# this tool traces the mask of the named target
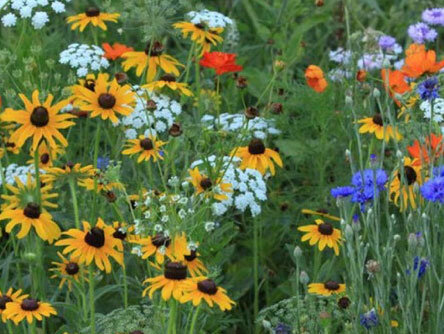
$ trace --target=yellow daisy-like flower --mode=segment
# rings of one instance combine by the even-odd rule
[[[10,302],[6,304],[6,308],[3,312],[7,320],[12,320],[16,325],[26,318],[27,322],[30,324],[35,320],[42,321],[44,317],[49,317],[57,314],[56,310],[49,303],[41,302],[39,300],[31,298],[26,298],[20,301]]]
[[[73,178],[78,180],[79,184],[84,179],[93,177],[95,174],[95,168],[91,165],[82,166],[78,163],[67,162],[62,168],[58,167],[51,167],[46,169],[46,173],[41,176],[43,182],[47,183],[51,183],[55,181],[61,181],[66,178]]]
[[[183,286],[187,279],[187,267],[179,262],[170,262],[165,265],[163,274],[153,278],[149,278],[144,281],[143,284],[149,284],[149,286],[144,289],[142,296],[146,296],[147,293],[152,300],[153,294],[156,290],[161,289],[161,295],[163,300],[167,301],[172,297],[180,302],[180,300],[183,294]]]
[[[66,19],[69,24],[71,24],[71,30],[74,30],[78,28],[80,32],[83,32],[87,25],[91,23],[95,27],[100,27],[101,29],[106,31],[107,29],[105,22],[109,21],[110,22],[116,22],[120,15],[119,13],[101,13],[99,9],[92,6],[83,13],[74,16],[70,16]]]
[[[310,245],[315,245],[317,242],[320,251],[323,251],[326,246],[330,248],[334,249],[335,255],[339,255],[339,245],[341,241],[341,230],[334,228],[332,224],[326,223],[320,219],[315,219],[316,224],[308,225],[299,227],[298,230],[306,233],[301,239],[302,242],[309,240]]]
[[[329,296],[333,294],[339,294],[345,292],[346,288],[346,284],[340,284],[334,281],[329,281],[325,283],[312,283],[308,285],[308,292],[312,294],[316,294],[325,296]]]
[[[227,193],[233,191],[231,183],[222,183],[222,179],[218,178],[214,181],[205,175],[201,174],[197,166],[195,168],[189,171],[190,177],[190,181],[193,185],[195,189],[196,195],[203,194],[207,197],[212,197],[217,200],[222,201],[228,199]]]
[[[32,149],[36,149],[41,139],[45,138],[51,147],[56,148],[57,146],[54,137],[65,147],[69,144],[58,129],[65,129],[76,124],[68,120],[76,116],[65,113],[59,114],[59,111],[69,103],[69,99],[66,99],[52,106],[53,97],[50,93],[45,101],[42,105],[39,100],[39,93],[36,89],[32,95],[32,102],[27,99],[23,94],[18,94],[25,106],[25,110],[14,110],[8,107],[1,117],[3,121],[17,123],[22,125],[11,135],[11,141],[15,143],[18,147],[22,147],[25,142],[29,137],[33,137]]]
[[[397,128],[394,128],[390,125],[384,125],[382,117],[380,113],[375,113],[374,117],[370,117],[359,120],[356,122],[364,124],[359,128],[359,133],[374,133],[377,139],[381,140],[383,139],[387,142],[392,138],[397,141],[402,140],[402,135],[399,133]]]
[[[202,47],[201,55],[206,52],[210,51],[212,45],[216,46],[217,44],[222,42],[223,38],[220,36],[224,30],[222,27],[212,28],[207,27],[205,24],[200,23],[196,24],[189,22],[179,22],[174,24],[173,23],[173,27],[181,30],[184,38],[186,38],[190,35],[191,40],[198,44]]]
[[[58,156],[64,153],[64,149],[57,145],[56,147],[51,147],[47,145],[45,141],[42,141],[38,147],[39,161],[39,168],[44,169],[48,168],[53,166],[53,162],[57,159]],[[26,162],[29,164],[33,164],[34,160],[34,154],[35,150],[31,149],[31,150],[30,154],[32,158]]]
[[[129,155],[140,154],[137,160],[138,163],[141,163],[143,161],[148,161],[152,158],[155,163],[158,159],[163,160],[163,157],[160,152],[160,147],[164,146],[167,143],[160,140],[157,140],[155,136],[149,135],[147,139],[146,137],[142,135],[137,139],[132,139],[128,140],[128,148],[122,151],[122,154]]]
[[[40,195],[42,207],[57,208],[58,205],[49,201],[52,199],[58,197],[58,193],[49,193],[53,188],[51,184],[39,185],[37,188],[36,182],[29,172],[27,175],[26,185],[17,177],[15,177],[16,187],[10,184],[6,184],[7,189],[13,194],[11,195],[4,194],[0,197],[6,201],[1,205],[2,210],[15,209],[21,207],[25,207],[30,202],[39,200],[37,194],[40,187]]]
[[[107,193],[111,192],[116,189],[116,190],[120,190],[124,189],[124,185],[118,182],[108,182],[101,177],[101,175],[97,174],[94,177],[90,178],[85,178],[78,181],[78,185],[85,188],[90,191],[94,191],[96,187],[97,194],[102,192],[106,194]],[[95,183],[95,179],[98,178],[97,185]]]
[[[189,272],[192,277],[201,276],[209,271],[198,257],[200,254],[194,249],[189,249],[187,239],[185,233],[176,235],[174,239],[174,247],[168,255],[173,261],[179,261],[186,265]]]
[[[156,263],[160,264],[164,264],[165,255],[170,256],[171,252],[171,238],[161,233],[157,233],[154,237],[148,236],[148,237],[132,241],[135,243],[141,245],[142,259],[146,259],[154,254]]]
[[[12,288],[10,288],[6,293],[2,293],[0,289],[0,312],[2,319],[2,320],[5,324],[6,320],[6,316],[4,313],[5,308],[6,310],[6,305],[11,302],[16,302],[21,303],[24,299],[28,297],[28,295],[26,294],[22,295],[22,291],[21,289],[14,292]]]
[[[110,119],[113,123],[117,123],[118,119],[116,113],[126,116],[130,115],[133,111],[132,107],[135,102],[135,97],[136,93],[132,91],[129,85],[120,86],[115,78],[110,82],[108,82],[109,75],[103,74],[99,74],[94,85],[94,90],[83,85],[77,85],[72,88],[74,93],[74,104],[83,110],[91,112],[90,117],[93,118],[99,116],[104,120]]]
[[[244,169],[249,168],[258,170],[261,174],[265,174],[265,173],[269,168],[272,175],[275,175],[275,170],[274,163],[275,163],[282,168],[283,164],[279,154],[275,151],[271,149],[265,147],[264,143],[259,139],[252,139],[247,147],[239,147],[233,150],[230,154],[242,159],[240,169]]]
[[[113,227],[106,225],[102,219],[98,218],[97,224],[92,229],[90,224],[86,221],[83,221],[83,231],[78,229],[71,229],[62,233],[70,237],[57,242],[55,246],[66,246],[63,251],[63,254],[71,253],[71,257],[78,259],[78,263],[88,265],[94,260],[98,268],[103,271],[104,269],[107,273],[111,273],[111,263],[108,257],[111,257],[115,259],[117,263],[123,266],[123,254],[119,250],[123,249],[122,240],[112,237],[115,231]]]
[[[401,211],[403,211],[407,209],[409,205],[414,209],[417,207],[415,191],[414,190],[415,184],[422,185],[423,181],[421,173],[421,165],[416,163],[417,159],[412,160],[411,158],[405,156],[404,161],[404,172],[402,176],[401,173],[398,169],[394,171],[390,185],[389,190],[390,192],[390,196],[396,205],[399,206]]]
[[[187,88],[189,84],[176,82],[176,78],[172,75],[168,74],[162,76],[159,80],[151,82],[147,84],[142,86],[142,88],[145,88],[151,91],[163,89],[161,88],[166,87],[174,91],[178,90],[177,91],[187,96],[191,96],[194,94]]]
[[[301,211],[303,214],[310,215],[314,215],[323,217],[327,218],[331,220],[339,221],[342,220],[338,217],[331,215],[325,210],[321,209],[317,210],[306,209],[302,209]]]
[[[52,220],[52,216],[47,212],[41,211],[41,207],[36,203],[30,201],[24,208],[10,209],[3,211],[0,215],[0,220],[9,220],[6,226],[5,231],[9,234],[16,225],[21,225],[21,229],[17,235],[18,239],[24,238],[29,232],[32,226],[40,238],[51,243],[60,237],[61,231],[57,224]]]
[[[80,282],[80,277],[86,275],[86,270],[80,265],[76,259],[72,257],[69,259],[65,258],[59,251],[57,253],[62,262],[51,262],[55,267],[48,270],[56,273],[49,278],[62,278],[59,285],[59,289],[63,288],[64,284],[67,283],[69,291],[71,291],[73,281]],[[88,280],[85,276],[83,280]]]
[[[180,299],[181,304],[192,301],[193,306],[197,306],[201,304],[203,299],[211,308],[216,303],[222,311],[231,310],[233,305],[236,303],[230,299],[226,294],[226,290],[221,287],[217,286],[214,281],[205,277],[197,277],[186,280],[183,285],[183,295]]]
[[[149,43],[143,52],[130,52],[124,53],[121,57],[126,60],[122,63],[124,71],[128,71],[131,67],[136,67],[136,74],[139,78],[147,68],[147,83],[153,81],[157,73],[157,68],[159,67],[168,74],[172,74],[179,77],[179,72],[178,67],[180,66],[185,67],[180,62],[170,55],[163,54],[163,45],[159,42],[155,41],[152,46]]]
[[[125,223],[119,222],[115,222],[114,221],[112,226],[114,230],[113,237],[118,239],[122,241],[122,246],[124,241],[133,242],[141,239],[139,235],[134,234],[135,227],[133,225],[129,225]]]

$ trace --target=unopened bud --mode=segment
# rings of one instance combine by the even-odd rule
[[[418,243],[418,241],[416,235],[414,233],[410,233],[408,237],[408,246],[413,249],[417,247]]]
[[[373,97],[378,98],[379,98],[381,94],[379,89],[375,88],[373,90]]]
[[[180,136],[183,132],[180,124],[178,123],[173,123],[170,129],[169,128],[169,133],[172,137],[176,137]]]
[[[377,261],[373,260],[368,260],[365,265],[368,272],[372,274],[376,274],[376,273],[380,272],[380,265]]]
[[[248,82],[246,77],[240,76],[239,75],[236,79],[236,86],[241,89],[246,88],[248,86]]]
[[[354,235],[352,227],[348,224],[347,224],[345,228],[345,233],[346,239],[352,239],[353,237],[353,233]]]
[[[353,104],[353,100],[352,97],[347,95],[345,98],[345,104],[351,106]]]
[[[301,248],[298,246],[297,245],[294,249],[293,254],[295,258],[297,258],[301,257],[303,253],[302,252]]]
[[[322,7],[324,4],[324,0],[315,0],[315,5],[318,7]]]
[[[155,101],[150,99],[146,102],[146,106],[147,110],[151,111],[155,111],[157,109],[157,105]]]
[[[251,107],[247,107],[244,112],[246,118],[251,120],[259,116],[259,112],[257,108],[253,106],[249,106]]]
[[[309,278],[308,274],[304,271],[301,271],[299,279],[300,279],[301,284],[305,284],[304,285],[308,284],[310,279]]]
[[[280,103],[272,103],[271,106],[271,112],[275,114],[281,114],[283,111],[283,105]]]
[[[399,234],[395,234],[393,238],[395,240],[393,241],[397,241],[401,240],[401,236]]]

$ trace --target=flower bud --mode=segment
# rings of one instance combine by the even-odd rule
[[[379,272],[380,272],[380,265],[377,261],[373,260],[368,260],[365,265],[365,266],[367,270],[370,274],[375,274]]]
[[[178,123],[173,123],[170,129],[169,128],[169,133],[172,137],[176,137],[180,136],[183,132],[180,124]]]
[[[257,108],[253,106],[249,106],[251,107],[247,107],[244,112],[246,118],[250,120],[255,118],[259,116],[259,112]]]
[[[401,240],[401,236],[399,234],[395,234],[393,238],[395,240],[393,241],[397,241]]]
[[[418,241],[416,235],[414,233],[410,233],[408,237],[408,246],[413,249],[417,247],[418,243]]]
[[[301,257],[303,253],[300,247],[298,246],[297,245],[294,249],[293,254],[295,258],[299,258]]]
[[[345,233],[346,239],[352,239],[353,237],[353,233],[354,235],[352,227],[348,224],[347,224],[345,228]]]
[[[381,96],[380,90],[376,88],[374,88],[373,91],[373,97],[378,98]]]
[[[300,279],[301,284],[305,284],[304,285],[308,284],[310,280],[308,275],[305,271],[301,271],[299,279]]]
[[[351,106],[353,104],[353,100],[352,97],[347,95],[345,98],[345,104]]]

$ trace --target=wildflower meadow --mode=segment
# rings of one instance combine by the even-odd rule
[[[0,334],[270,334],[443,333],[444,329],[444,33],[444,2],[440,0],[96,0],[0,0]]]

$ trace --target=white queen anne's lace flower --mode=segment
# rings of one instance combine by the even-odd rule
[[[105,69],[109,67],[109,63],[107,59],[103,57],[105,51],[98,46],[74,43],[70,45],[69,44],[68,48],[60,53],[59,62],[62,64],[67,64],[73,69],[77,69],[77,76],[82,77],[86,76],[89,73],[95,71],[99,71],[103,68]]]
[[[433,113],[433,119],[435,122],[442,123],[444,120],[444,99],[442,98],[438,98],[433,100],[432,103],[430,101],[425,101],[420,104],[420,108],[424,113],[424,118],[429,120],[432,116],[432,111]],[[433,111],[432,108],[432,104],[433,102]]]
[[[182,109],[178,102],[164,95],[158,94],[142,89],[135,87],[137,93],[136,104],[132,113],[128,116],[123,118],[121,122],[127,128],[125,132],[126,139],[135,139],[138,135],[143,134],[146,136],[150,134],[155,135],[166,132],[173,124],[177,116],[181,115]],[[152,110],[147,109],[147,100],[151,100]]]
[[[205,23],[211,28],[220,28],[218,27],[224,28],[228,25],[230,25],[234,22],[230,18],[218,12],[217,12],[205,9],[198,12],[194,11],[187,13],[187,15],[192,23],[197,24],[201,23]]]

